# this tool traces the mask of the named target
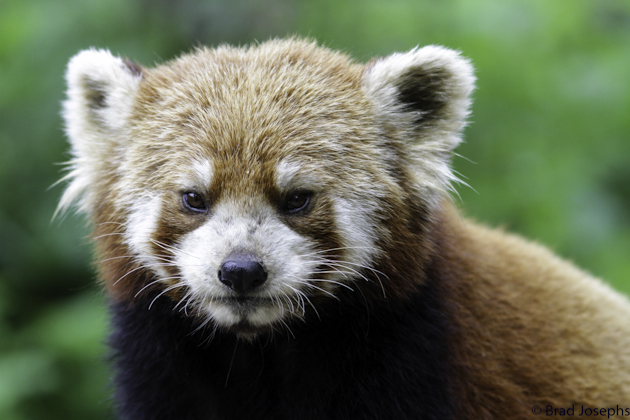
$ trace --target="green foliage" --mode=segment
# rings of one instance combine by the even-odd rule
[[[82,219],[70,215],[63,220],[50,221],[63,187],[48,188],[62,176],[58,163],[68,159],[59,111],[64,89],[63,76],[67,60],[79,50],[91,46],[104,47],[147,65],[173,57],[197,44],[243,43],[291,34],[314,37],[329,47],[341,49],[362,60],[431,43],[457,48],[474,61],[479,81],[471,121],[454,166],[470,186],[458,188],[466,213],[490,224],[500,224],[546,244],[626,293],[630,292],[630,141],[630,4],[626,0],[572,1],[524,0],[360,0],[180,1],[162,0],[3,0],[0,4],[0,260],[0,417],[4,420],[41,419],[111,419],[105,346],[106,314],[104,299],[93,285],[95,275],[90,266],[88,231]]]

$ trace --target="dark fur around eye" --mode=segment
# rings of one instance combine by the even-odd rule
[[[297,191],[292,191],[286,195],[283,204],[283,211],[287,213],[295,213],[303,211],[307,209],[311,200],[312,194],[311,192],[302,190],[295,190]]]
[[[196,213],[207,213],[208,209],[207,205],[201,194],[194,192],[189,191],[182,193],[182,201],[185,208]]]

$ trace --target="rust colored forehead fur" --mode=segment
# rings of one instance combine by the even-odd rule
[[[202,48],[171,63],[147,71],[141,84],[133,118],[132,135],[144,167],[148,168],[146,148],[153,149],[152,178],[154,182],[163,182],[165,173],[180,172],[194,160],[210,159],[213,163],[213,179],[223,180],[223,191],[233,190],[243,193],[248,189],[273,184],[273,168],[286,157],[304,167],[309,167],[323,178],[336,179],[342,169],[346,174],[354,169],[365,168],[367,159],[378,161],[378,152],[369,140],[375,138],[370,104],[361,91],[362,65],[353,64],[345,55],[318,48],[314,43],[271,43],[260,46],[241,49],[226,47],[210,50]]]

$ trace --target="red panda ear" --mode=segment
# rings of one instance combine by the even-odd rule
[[[468,60],[460,56],[457,52],[438,46],[427,46],[420,49],[414,49],[407,53],[396,53],[371,63],[366,67],[363,78],[364,89],[376,106],[376,111],[385,123],[402,124],[420,134],[427,134],[431,131],[447,132],[457,135],[465,124],[465,120],[469,112],[470,96],[474,88],[475,79],[472,66]]]
[[[455,179],[450,168],[450,158],[452,150],[461,142],[461,131],[465,125],[471,101],[470,96],[474,88],[475,79],[472,66],[468,60],[460,56],[458,52],[437,46],[428,46],[405,53],[396,53],[368,64],[363,73],[363,90],[372,102],[377,121],[399,141],[412,158],[418,184],[431,191],[450,189],[450,181]]]
[[[67,98],[63,104],[63,114],[67,135],[71,143],[72,159],[69,166],[70,172],[64,179],[71,181],[59,205],[58,211],[64,211],[81,197],[80,207],[85,211],[90,206],[86,204],[89,187],[105,172],[101,170],[107,162],[116,159],[116,148],[126,137],[123,129],[129,117],[142,76],[142,68],[113,55],[109,51],[92,49],[82,51],[70,60],[66,74],[67,86]]]
[[[82,51],[70,60],[66,74],[68,88],[63,113],[70,138],[73,143],[82,142],[82,134],[91,134],[94,129],[107,135],[107,131],[115,131],[123,125],[127,118],[142,75],[142,69],[138,66],[113,55],[108,51],[91,49]]]

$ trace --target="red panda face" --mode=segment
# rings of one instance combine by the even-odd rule
[[[316,312],[321,300],[337,299],[339,290],[358,292],[371,287],[380,294],[396,293],[382,269],[387,249],[404,244],[409,235],[420,235],[432,211],[452,177],[447,156],[456,143],[467,110],[472,81],[470,65],[451,51],[433,47],[392,56],[366,67],[351,63],[346,57],[300,41],[275,41],[251,49],[203,49],[154,69],[141,69],[101,51],[87,51],[75,57],[68,68],[69,98],[65,105],[65,117],[75,159],[71,162],[70,185],[60,205],[62,209],[75,200],[94,220],[106,286],[117,298],[132,299],[155,289],[159,298],[174,299],[177,309],[210,325],[246,336],[282,327]],[[411,203],[422,203],[423,211],[414,208]]]
[[[378,217],[366,208],[353,210],[364,203],[354,201],[328,185],[324,176],[320,178],[314,168],[309,172],[307,163],[286,157],[277,163],[234,170],[234,166],[209,158],[204,163],[198,162],[188,165],[193,171],[183,171],[167,192],[157,192],[145,201],[136,203],[129,216],[130,224],[138,227],[127,231],[125,236],[130,248],[144,258],[143,264],[157,275],[155,282],[177,299],[182,310],[212,320],[215,325],[242,330],[265,328],[283,322],[288,318],[302,318],[307,310],[315,310],[313,299],[334,296],[336,287],[352,287],[353,279],[375,259],[377,251],[372,220]],[[222,188],[226,184],[242,184],[239,188]]]

